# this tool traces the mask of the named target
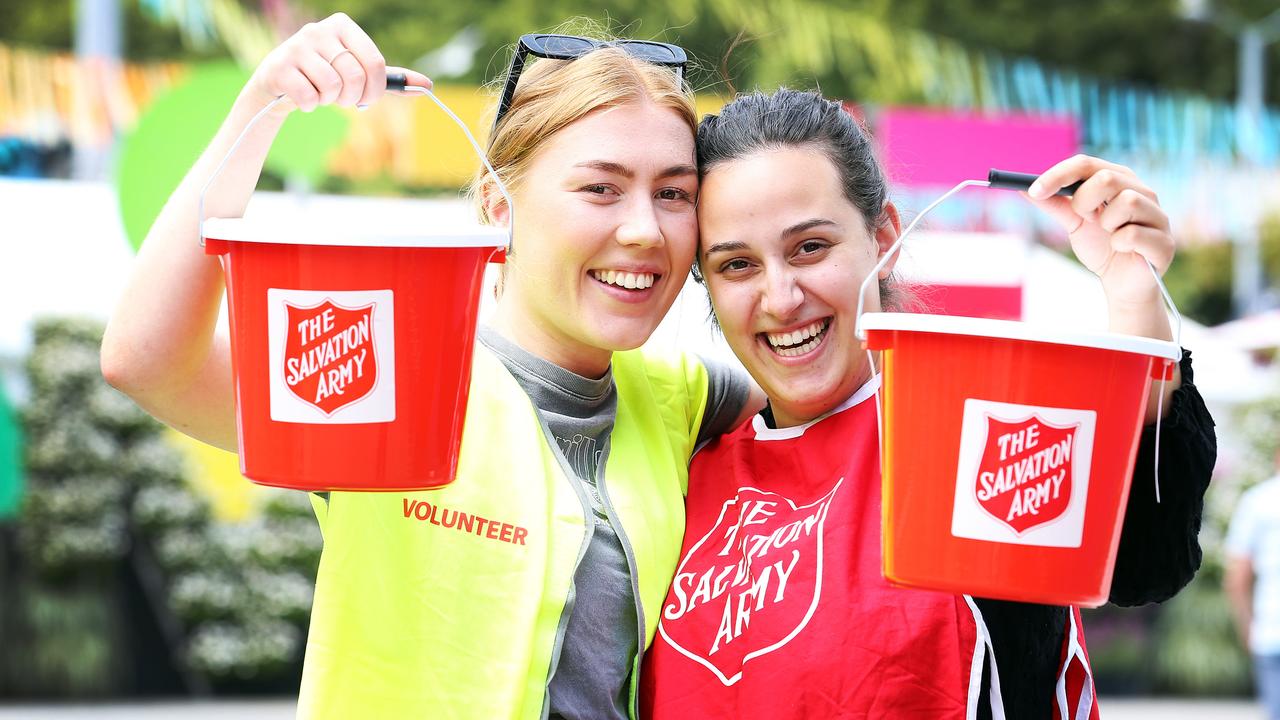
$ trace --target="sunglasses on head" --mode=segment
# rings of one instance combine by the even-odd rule
[[[636,40],[599,41],[583,37],[553,34],[527,34],[521,36],[507,72],[503,90],[494,122],[495,129],[510,108],[518,80],[529,55],[541,58],[563,60],[572,60],[603,47],[617,47],[633,57],[658,65],[674,67],[682,80],[687,60],[687,53],[678,46],[665,43]]]

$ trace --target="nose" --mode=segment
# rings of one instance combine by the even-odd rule
[[[783,265],[765,269],[761,301],[761,309],[774,318],[785,321],[790,320],[802,304],[804,297],[796,275],[789,267]]]
[[[657,209],[651,199],[637,196],[629,204],[616,233],[619,244],[637,247],[661,247],[665,241],[658,218]]]

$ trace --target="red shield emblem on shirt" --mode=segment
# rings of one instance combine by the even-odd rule
[[[669,598],[663,606],[659,630],[672,647],[709,669],[726,686],[740,680],[746,662],[785,646],[802,632],[818,606],[821,591],[824,523],[831,503],[843,480],[839,480],[827,495],[802,506],[779,494],[745,487],[724,505],[716,524],[691,548],[678,567]]]
[[[377,303],[353,309],[342,307],[327,299],[315,307],[298,307],[286,302],[287,314],[287,336],[283,361],[285,382],[294,395],[317,408],[327,416],[368,396],[377,383],[378,367],[374,343],[373,318]]]
[[[1027,419],[1015,422],[1007,422],[988,416],[986,440],[974,485],[977,500],[982,509],[1019,535],[1057,520],[1068,511],[1072,495],[1074,454],[1078,424],[1062,427],[1051,425],[1033,414]]]

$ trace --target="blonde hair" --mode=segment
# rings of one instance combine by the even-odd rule
[[[673,68],[658,65],[636,58],[615,47],[604,47],[572,60],[531,59],[519,80],[510,108],[489,138],[487,152],[489,161],[503,183],[512,190],[519,186],[532,158],[544,142],[565,127],[595,110],[645,101],[676,110],[689,127],[691,134],[696,133],[697,121],[693,92],[679,78]],[[471,183],[471,193],[482,222],[491,223],[481,190],[490,180],[483,166]]]

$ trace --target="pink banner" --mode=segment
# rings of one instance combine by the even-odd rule
[[[966,179],[985,179],[990,168],[1033,173],[1039,173],[1079,151],[1079,130],[1074,118],[1063,117],[1004,115],[996,116],[957,111],[910,108],[884,108],[875,118],[875,138],[892,183],[900,187],[949,186]]]

